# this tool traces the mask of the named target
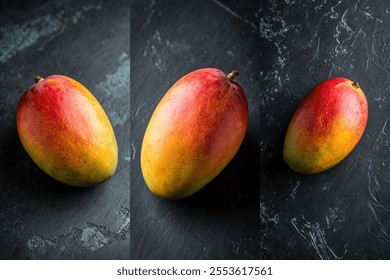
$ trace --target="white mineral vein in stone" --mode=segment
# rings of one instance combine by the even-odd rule
[[[45,16],[36,18],[25,22],[21,24],[7,25],[0,27],[0,34],[2,34],[0,41],[0,63],[5,63],[17,53],[22,50],[32,45],[38,41],[42,37],[51,34],[60,29],[62,23],[59,19],[54,17],[50,15],[45,15]]]
[[[114,127],[123,125],[130,117],[130,97],[129,93],[130,87],[130,59],[127,53],[123,53],[119,56],[118,61],[119,65],[117,69],[114,73],[107,74],[105,80],[97,85],[97,88],[102,90],[105,94],[105,99],[102,103],[102,105],[108,115],[113,126]]]
[[[72,227],[69,231],[62,235],[56,236],[51,239],[47,239],[39,235],[35,235],[27,241],[27,245],[31,251],[33,258],[38,259],[79,259],[91,252],[95,251],[112,242],[118,240],[122,240],[126,239],[126,233],[128,233],[130,229],[130,210],[124,207],[118,209],[117,213],[122,215],[123,219],[121,224],[116,232],[109,231],[106,227],[86,222],[86,226],[82,229]]]

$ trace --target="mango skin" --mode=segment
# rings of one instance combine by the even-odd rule
[[[72,186],[85,187],[97,185],[109,179],[115,172],[118,160],[118,150],[115,135],[109,119],[98,101],[83,85],[71,78],[60,75],[52,75],[30,87],[21,97],[17,106],[16,119],[17,130],[21,143],[34,162],[47,174],[59,181]]]
[[[304,174],[315,174],[326,170],[334,166],[345,158],[354,148],[360,140],[363,134],[367,123],[368,115],[368,105],[365,95],[362,90],[357,84],[345,78],[338,77],[326,80],[320,83],[306,96],[293,115],[286,134],[283,150],[284,160],[294,171]]]
[[[153,194],[166,199],[179,199],[190,196],[202,188],[220,173],[235,155],[244,139],[248,122],[248,106],[246,97],[241,87],[234,80],[230,81],[221,70],[210,68],[204,68],[192,72],[179,79],[167,92],[157,106],[149,122],[143,138],[141,153],[141,170],[146,183]]]

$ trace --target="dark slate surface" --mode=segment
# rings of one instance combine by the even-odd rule
[[[202,1],[132,1],[131,12],[131,56],[132,60],[131,87],[131,242],[131,259],[260,259],[259,176],[259,128],[259,63],[259,1],[204,0]],[[218,68],[225,72],[237,69],[241,74],[235,79],[243,88],[248,98],[250,119],[246,137],[237,155],[222,173],[203,189],[191,197],[178,201],[169,201],[154,197],[145,184],[141,173],[139,160],[142,138],[149,120],[156,105],[173,83],[188,72],[205,67]]]
[[[130,82],[130,12],[129,1],[31,1],[20,4],[16,1],[2,1],[0,8],[0,126],[1,130],[0,145],[0,259],[128,259],[130,255],[129,227],[130,219],[129,201],[130,197],[129,182],[130,147],[129,143],[130,119],[130,100],[129,96]],[[62,74],[70,76],[84,84],[99,100],[110,118],[116,134],[119,148],[119,162],[117,171],[113,178],[107,182],[94,188],[82,189],[67,187],[44,174],[32,161],[22,147],[18,138],[15,123],[15,113],[18,100],[25,90],[34,83],[34,78],[38,74],[44,76],[55,74]]]
[[[261,110],[261,194],[260,198],[261,228],[261,258],[266,259],[390,259],[390,151],[389,147],[390,133],[390,112],[389,45],[390,3],[386,1],[361,1],[261,1],[260,28],[261,72],[260,76]],[[343,76],[358,82],[365,93],[369,104],[369,117],[365,133],[355,150],[337,166],[323,173],[313,176],[301,176],[289,170],[282,158],[282,146],[289,121],[295,109],[303,98],[318,82],[334,76]]]

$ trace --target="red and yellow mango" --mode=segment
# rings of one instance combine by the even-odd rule
[[[202,188],[221,172],[234,156],[242,143],[247,128],[248,118],[248,106],[245,94],[239,84],[232,79],[238,73],[234,71],[228,75],[219,70],[211,68],[206,68],[194,71],[179,79],[167,92],[157,106],[148,124],[143,140],[141,152],[141,169],[146,183],[150,190],[157,196],[168,199],[180,199],[191,195]]]
[[[368,104],[364,93],[357,83],[347,79],[338,77],[329,79],[320,83],[306,96],[293,115],[286,134],[283,150],[284,161],[296,172],[304,174],[315,174],[326,170],[332,167],[341,161],[351,152],[361,139],[365,129],[368,117]]]
[[[113,175],[116,169],[118,158],[118,149],[114,131],[106,114],[97,100],[88,89],[74,79],[60,75],[53,75],[44,79],[37,77],[36,83],[23,94],[19,101],[16,114],[16,123],[19,137],[23,146],[32,159],[45,173],[58,180],[69,185],[83,187],[96,185],[105,181]]]

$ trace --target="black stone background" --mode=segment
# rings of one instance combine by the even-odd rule
[[[261,259],[390,259],[390,253],[390,117],[389,100],[390,80],[389,74],[390,14],[390,3],[386,1],[346,1],[342,0],[298,1],[261,1],[260,24],[260,44],[261,56],[259,84],[260,88],[261,158],[260,162],[261,186],[260,206],[261,220]],[[369,115],[366,130],[360,142],[351,154],[338,165],[323,173],[312,176],[304,176],[292,172],[283,161],[282,148],[285,134],[293,112],[307,93],[320,81],[337,76],[342,76],[358,82],[365,93],[369,104]]]
[[[130,259],[129,225],[130,221],[130,177],[130,147],[129,143],[130,125],[130,46],[130,1],[77,1],[73,0],[45,1],[0,1],[0,125],[1,132],[0,143],[0,259]],[[102,185],[88,189],[71,188],[55,181],[41,171],[28,156],[20,143],[15,126],[15,113],[18,99],[33,83],[36,75],[48,76],[53,74],[67,75],[81,82],[97,97],[112,122],[117,137],[119,152],[119,162],[115,176]]]
[[[0,2],[0,128],[0,259],[9,259],[260,259],[386,259],[390,258],[389,133],[389,38],[390,4],[383,0],[257,1],[206,0],[200,1],[131,1],[131,55],[129,50],[130,30],[130,14],[129,1],[63,1]],[[197,194],[185,200],[172,202],[156,198],[146,189],[139,167],[139,154],[142,137],[151,113],[162,96],[177,79],[191,71],[203,67],[215,67],[227,72],[236,69],[241,72],[237,79],[247,93],[250,109],[250,120],[247,135],[237,156],[217,178]],[[120,157],[117,173],[111,180],[101,186],[83,190],[68,187],[53,180],[37,168],[23,149],[17,136],[15,124],[15,112],[18,98],[32,83],[36,75],[48,76],[55,73],[68,75],[83,83],[96,95],[113,123],[119,145]],[[369,119],[365,133],[356,149],[342,162],[326,172],[313,176],[303,176],[290,171],[282,160],[282,146],[287,126],[296,107],[313,86],[322,80],[335,76],[343,76],[359,82],[369,101]],[[131,111],[129,94],[130,84],[130,55],[132,59]],[[131,197],[131,243],[130,238],[130,191]]]
[[[389,38],[390,4],[383,0],[257,1],[206,0],[200,1],[131,1],[131,54],[129,49],[130,31],[130,14],[129,1],[62,1],[0,2],[0,128],[0,259],[311,259],[390,259],[389,134]],[[236,69],[241,72],[237,79],[247,93],[250,109],[250,120],[247,135],[237,156],[217,178],[197,194],[185,200],[172,202],[156,198],[146,189],[139,167],[139,153],[143,133],[154,108],[162,96],[177,79],[191,71],[203,67],[215,67],[227,72]],[[17,136],[15,124],[15,112],[18,98],[32,83],[36,75],[48,76],[55,73],[68,75],[83,83],[96,95],[113,123],[119,145],[120,157],[117,173],[111,180],[101,186],[83,190],[68,187],[53,180],[37,168],[23,149]],[[313,86],[322,80],[335,76],[343,76],[359,82],[369,101],[369,119],[365,133],[356,149],[342,162],[326,172],[313,176],[303,176],[290,171],[282,160],[282,146],[287,126],[296,107]],[[130,79],[130,56],[132,57],[131,94],[129,99]],[[131,243],[130,238],[130,198],[131,202]]]
[[[132,61],[131,86],[131,259],[260,259],[259,160],[259,118],[260,114],[259,95],[260,89],[259,78],[259,1],[204,0],[196,1],[131,1],[131,55]],[[142,140],[147,125],[156,105],[172,84],[184,75],[194,70],[208,67],[218,68],[227,73],[235,69],[241,73],[235,79],[243,88],[248,98],[250,119],[246,136],[238,153],[222,173],[195,195],[179,201],[169,201],[154,197],[145,184],[140,169],[139,158]]]

